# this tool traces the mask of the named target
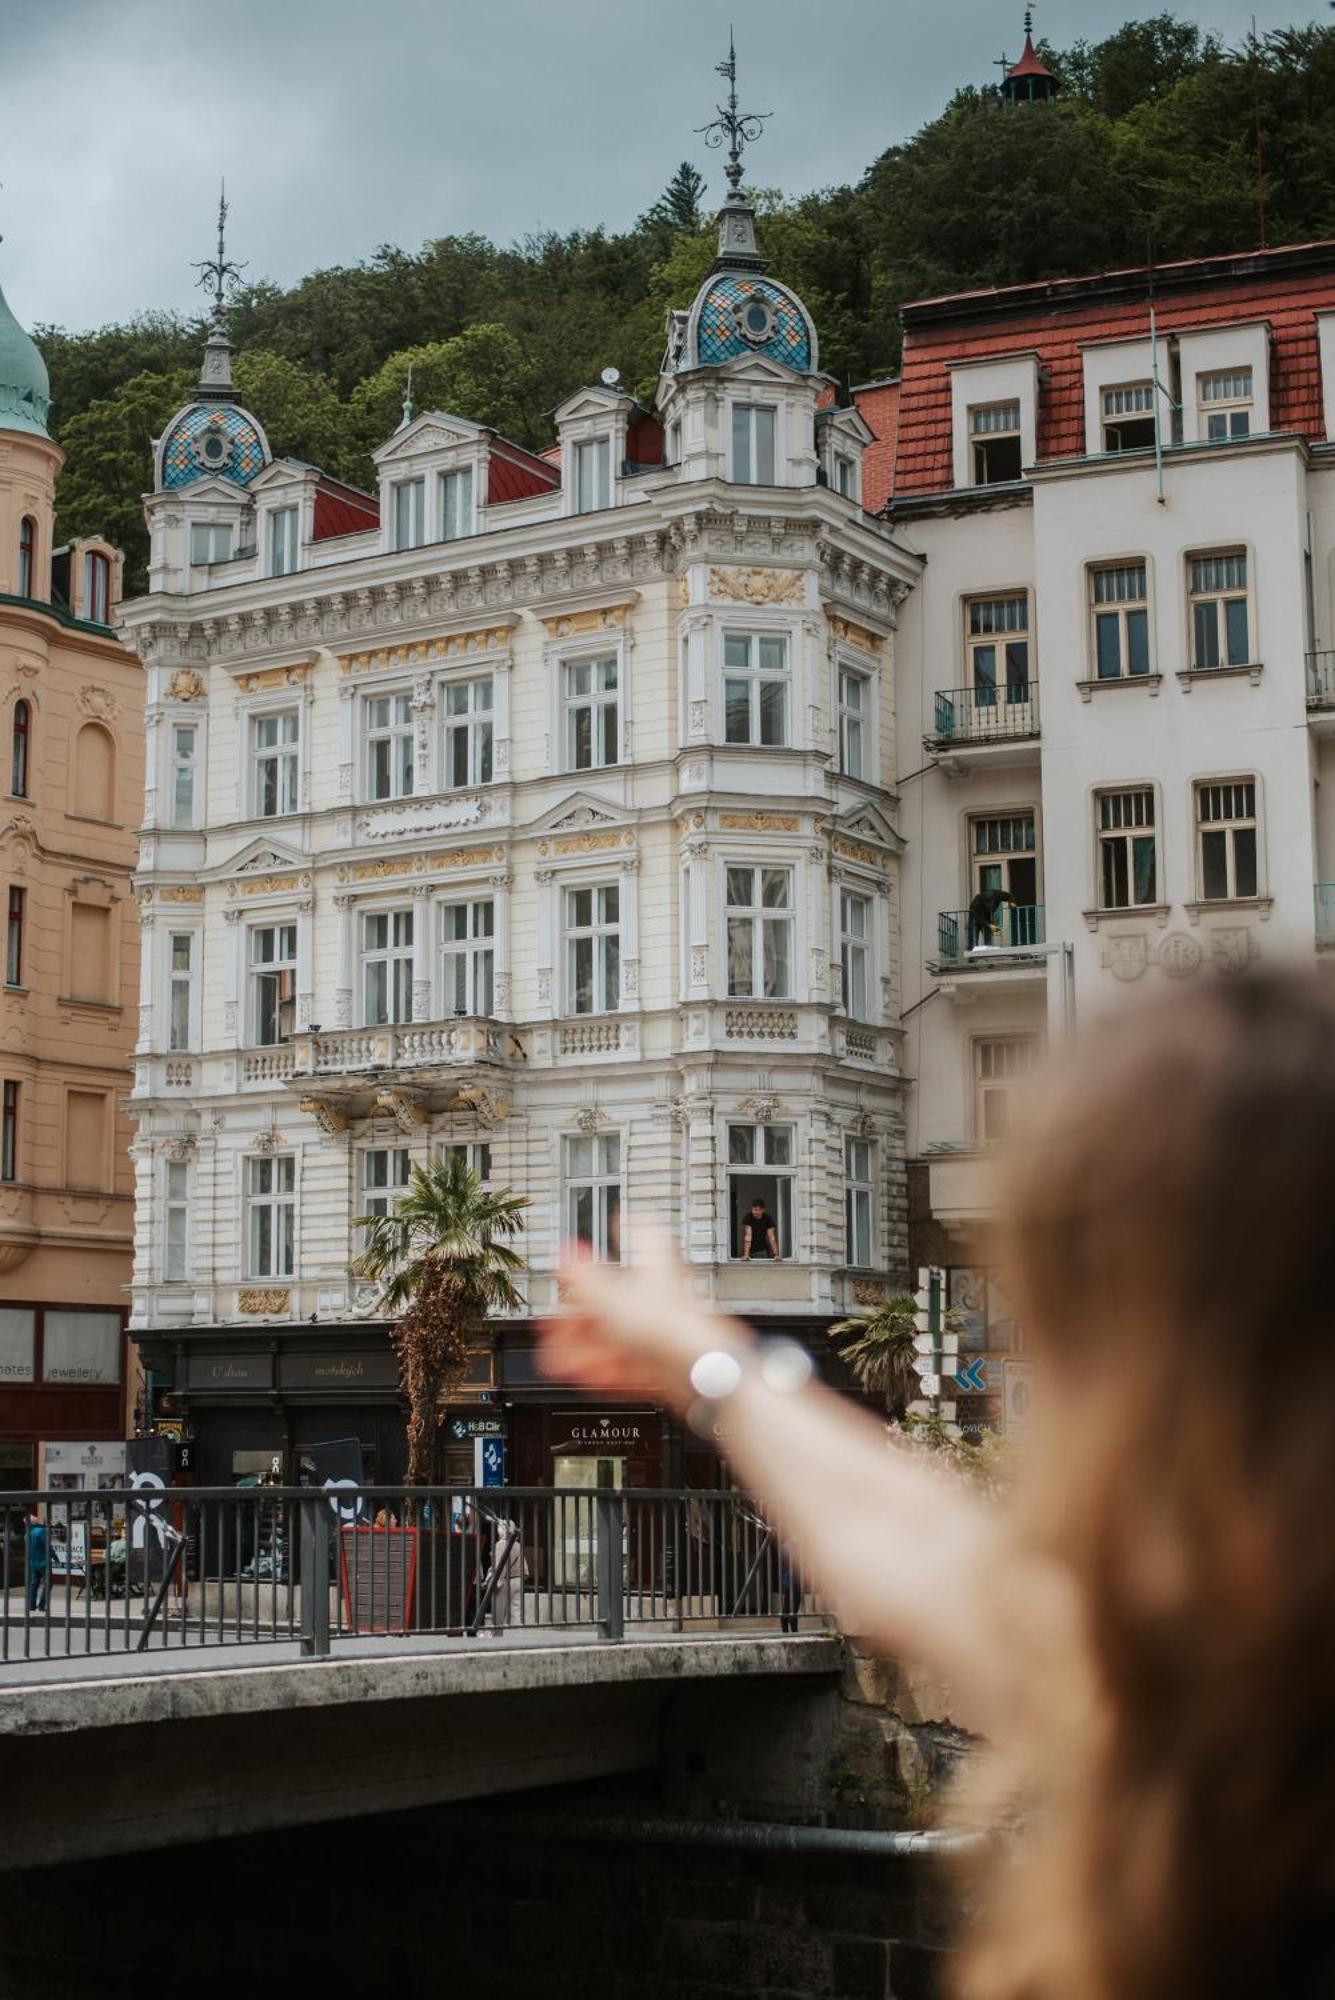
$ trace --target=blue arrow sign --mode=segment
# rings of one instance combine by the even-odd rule
[[[967,1361],[957,1364],[955,1375],[956,1386],[960,1390],[971,1393],[985,1392],[987,1387],[985,1357],[977,1356]]]

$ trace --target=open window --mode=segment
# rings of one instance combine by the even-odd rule
[[[771,1232],[777,1243],[780,1258],[792,1255],[792,1216],[795,1149],[793,1127],[786,1125],[760,1124],[730,1124],[728,1128],[728,1185],[730,1236],[729,1255],[736,1260],[749,1254],[752,1261],[772,1261]]]
[[[1021,417],[1019,399],[973,405],[969,411],[973,485],[989,485],[1019,481],[1022,469]]]
[[[1156,429],[1154,404],[1155,388],[1151,380],[1106,387],[1102,392],[1102,428],[1104,453],[1115,453],[1153,447],[1156,440]]]

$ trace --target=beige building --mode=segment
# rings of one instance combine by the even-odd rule
[[[136,1021],[139,928],[130,887],[143,794],[142,668],[110,628],[120,589],[121,556],[96,538],[55,547],[56,483],[64,455],[46,431],[49,402],[46,366],[0,296],[0,786],[0,890],[5,916],[3,985],[0,989],[0,1484],[11,1489],[58,1472],[62,1481],[122,1472],[130,1390],[124,1325],[133,1233],[130,1130],[119,1104],[128,1087]]]

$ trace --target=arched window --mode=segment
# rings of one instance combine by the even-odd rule
[[[24,516],[20,522],[17,594],[21,597],[32,598],[35,576],[36,524],[32,516]]]
[[[29,703],[24,699],[20,699],[14,704],[11,747],[11,792],[13,796],[26,798],[28,794],[31,715]]]
[[[84,577],[84,618],[91,622],[106,625],[109,615],[110,564],[105,554],[90,551],[85,554]]]
[[[115,817],[115,748],[109,732],[99,723],[89,722],[80,729],[75,746],[73,804],[71,809],[79,816],[110,821]]]

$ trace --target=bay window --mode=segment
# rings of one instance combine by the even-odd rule
[[[198,726],[194,724],[175,724],[172,729],[171,744],[171,826],[177,830],[194,828],[196,815],[196,782]]]
[[[781,746],[788,744],[789,682],[787,637],[781,634],[729,633],[724,634],[724,691],[725,741],[730,744]]]
[[[731,429],[732,459],[731,478],[736,483],[774,485],[776,477],[776,449],[777,409],[773,406],[739,404],[733,404]]]
[[[729,865],[725,872],[726,930],[729,997],[776,999],[793,997],[793,889],[791,868]]]
[[[168,934],[168,1049],[172,1052],[187,1051],[191,1046],[194,958],[195,933],[191,932]]]

